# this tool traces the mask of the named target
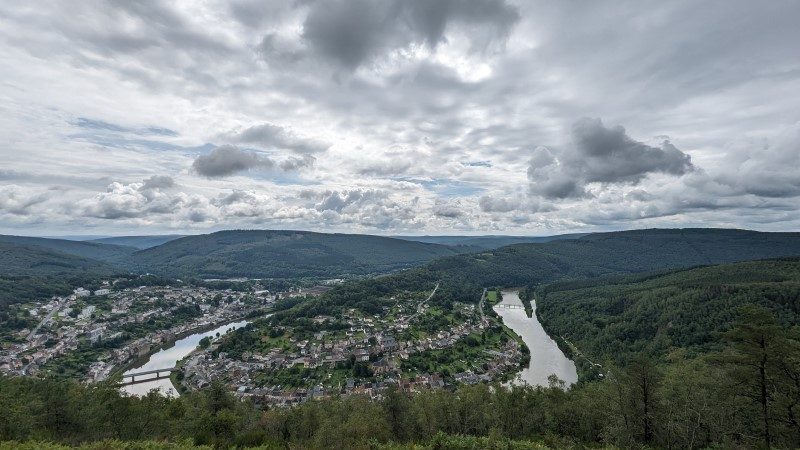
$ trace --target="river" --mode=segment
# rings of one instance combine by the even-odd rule
[[[530,363],[518,375],[513,382],[518,383],[526,382],[531,385],[548,386],[548,376],[554,374],[566,382],[567,386],[577,382],[577,373],[575,363],[565,356],[556,343],[544,330],[535,313],[536,304],[532,302],[534,313],[532,317],[528,318],[523,307],[511,309],[495,306],[494,311],[502,317],[504,324],[520,335],[530,350]],[[501,304],[524,306],[519,298],[517,290],[503,290],[502,295]]]
[[[231,330],[243,327],[250,322],[243,320],[225,324],[211,330],[195,333],[178,340],[171,346],[160,350],[150,356],[146,362],[128,370],[124,373],[132,373],[157,369],[172,368],[182,359],[196,349],[201,339],[205,337],[214,337],[217,333],[221,335]],[[169,378],[163,378],[156,380],[121,387],[124,392],[135,395],[144,395],[153,389],[158,389],[162,394],[176,396],[178,395]],[[155,377],[155,375],[147,375],[147,377]]]

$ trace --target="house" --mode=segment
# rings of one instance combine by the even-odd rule
[[[104,329],[99,327],[94,329],[93,329],[88,332],[88,337],[89,341],[93,344],[98,342],[102,339],[104,330]]]
[[[396,363],[388,358],[382,358],[382,359],[372,364],[372,369],[375,374],[384,374],[394,372],[396,369]]]

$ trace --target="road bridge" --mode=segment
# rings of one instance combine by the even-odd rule
[[[150,370],[132,373],[126,373],[122,375],[122,381],[118,386],[124,386],[133,384],[142,383],[169,377],[171,373],[180,370],[173,366],[172,368],[167,368]],[[155,374],[155,377],[145,377],[143,376]],[[138,380],[135,378],[140,377]]]
[[[521,305],[507,304],[506,304],[501,303],[494,306],[498,308],[513,309],[524,309],[524,306]]]

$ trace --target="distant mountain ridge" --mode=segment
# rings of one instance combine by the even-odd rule
[[[111,263],[120,261],[135,252],[136,248],[127,246],[106,244],[93,242],[33,237],[4,235],[0,235],[0,242],[9,245],[17,245],[31,247],[36,247],[44,250],[57,252],[80,257]]]
[[[130,236],[117,236],[91,239],[90,242],[105,244],[119,245],[131,247],[141,250],[158,246],[173,240],[187,236],[185,235],[174,234],[172,235],[152,235]]]
[[[459,254],[461,250],[448,246],[408,241],[378,236],[351,234],[329,234],[301,231],[261,230],[232,230],[180,238],[155,247],[136,252],[131,257],[127,267],[139,271],[147,271],[172,276],[224,277],[268,277],[281,278],[304,277],[337,277],[383,273],[424,263],[443,256]]]
[[[571,278],[588,278],[598,276],[800,255],[800,233],[766,233],[744,230],[716,229],[651,229],[590,234],[581,236],[565,235],[542,238],[496,237],[435,237],[455,244],[430,243],[407,239],[355,234],[335,234],[282,230],[232,230],[200,235],[185,236],[174,239],[170,236],[133,236],[105,239],[100,242],[6,236],[0,236],[4,254],[0,274],[52,275],[58,273],[118,272],[152,273],[172,277],[335,278],[379,274],[415,267],[428,272],[427,277],[452,280],[464,286],[493,285],[515,286]],[[484,250],[479,246],[517,238],[522,239],[551,239],[541,243],[521,243]],[[144,249],[107,243],[129,243],[141,247],[153,244],[160,240],[167,241]],[[481,243],[469,242],[476,239],[490,239]]]
[[[554,241],[538,244],[516,244],[497,249],[437,259],[404,276],[446,281],[449,287],[466,299],[475,295],[475,291],[487,286],[513,286],[534,285],[567,279],[583,279],[609,275],[628,274],[761,259],[800,256],[800,233],[767,233],[745,230],[723,229],[649,229],[590,234],[577,239]]]
[[[544,243],[559,240],[576,239],[587,235],[587,233],[574,233],[570,234],[566,234],[547,236],[515,236],[493,235],[469,236],[391,236],[399,239],[455,246],[460,246],[473,248],[476,250],[487,250],[515,244],[534,243]]]

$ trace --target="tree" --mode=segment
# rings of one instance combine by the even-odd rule
[[[658,392],[662,379],[662,373],[652,360],[643,355],[638,355],[625,369],[613,369],[609,381],[610,394],[614,408],[612,415],[616,420],[615,433],[620,444],[624,446],[630,445],[630,441],[651,444],[655,436],[655,427],[658,410]]]
[[[742,309],[741,318],[735,327],[726,334],[729,345],[723,357],[723,362],[728,366],[728,375],[732,381],[736,394],[749,400],[756,408],[755,414],[759,419],[764,448],[771,448],[773,443],[773,402],[775,395],[774,387],[778,380],[782,354],[787,348],[787,342],[784,330],[780,327],[771,313],[763,308],[750,305]]]
[[[211,343],[211,341],[210,337],[206,336],[207,337],[203,337],[199,342],[199,344],[200,348],[205,349],[209,347]]]

